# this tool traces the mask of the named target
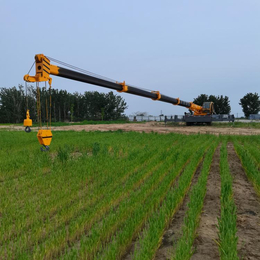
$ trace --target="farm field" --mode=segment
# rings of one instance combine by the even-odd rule
[[[185,135],[176,133],[163,134],[116,131],[103,132],[67,131],[55,131],[50,152],[41,152],[34,132],[27,134],[23,132],[0,130],[0,259],[147,259],[260,259],[260,138],[255,132],[252,136],[196,134]]]

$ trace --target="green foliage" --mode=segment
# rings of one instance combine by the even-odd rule
[[[190,147],[193,152],[189,157],[188,162],[181,175],[178,181],[178,184],[173,187],[168,193],[162,205],[158,211],[153,214],[148,223],[147,227],[144,231],[142,236],[139,240],[139,245],[136,249],[134,253],[134,259],[151,259],[153,258],[157,248],[158,248],[164,231],[169,224],[174,214],[183,201],[185,195],[188,191],[191,183],[191,180],[198,166],[202,159],[203,155],[209,144],[212,144],[213,139],[209,139],[201,146],[195,141],[194,143],[195,147]],[[189,148],[185,151],[189,153]]]
[[[100,150],[100,143],[96,142],[93,144],[92,152],[95,157],[99,152]]]
[[[192,253],[192,248],[196,233],[196,229],[199,223],[199,217],[202,210],[205,194],[206,194],[207,180],[214,152],[218,143],[216,142],[209,150],[205,156],[203,164],[201,171],[200,176],[197,182],[190,193],[189,197],[190,199],[188,205],[188,209],[184,221],[184,225],[182,228],[182,235],[178,242],[175,250],[175,254],[173,259],[179,259],[181,260],[186,259],[190,259]]]
[[[259,151],[260,147],[259,136],[251,136],[253,137],[242,138],[244,139],[238,138],[234,138],[234,146],[237,153],[240,158],[240,159],[248,177],[252,182],[254,187],[255,187],[256,192],[260,195],[260,176],[259,172],[260,168],[260,153]]]
[[[240,101],[239,105],[243,106],[242,107],[242,109],[245,115],[245,117],[249,117],[250,114],[258,114],[258,113],[260,110],[260,102],[259,95],[256,93],[247,93],[244,97],[240,99]]]
[[[227,151],[227,144],[225,139],[221,147],[220,162],[221,187],[221,216],[219,220],[219,241],[220,239],[219,247],[221,259],[226,260],[231,260],[239,259],[237,253],[237,246],[238,238],[236,234],[237,230],[236,225],[237,217],[236,212],[236,208],[233,197],[232,186],[233,181],[229,169]]]
[[[30,113],[34,116],[36,109],[34,102],[35,104],[35,92],[31,86],[27,88],[27,97],[22,85],[19,85],[17,89],[17,87],[7,88],[0,88],[0,123],[21,123],[25,117],[26,113],[27,104],[28,102],[28,107],[30,107]]]
[[[71,152],[70,149],[68,145],[64,145],[63,147],[59,147],[57,153],[57,158],[63,163],[64,163],[69,159],[70,153]]]
[[[53,123],[54,122],[70,121],[74,120],[78,121],[87,120],[117,120],[124,117],[124,112],[127,107],[127,104],[121,96],[114,95],[112,91],[106,94],[95,91],[94,92],[86,91],[83,95],[76,92],[73,94],[69,93],[65,90],[49,89],[43,87],[40,88],[41,110],[41,117],[43,122],[47,122],[47,110],[49,117],[51,113]],[[36,101],[36,90],[30,85],[25,91],[23,86],[20,84],[18,88],[14,87],[9,89],[5,88],[0,88],[0,123],[22,123],[26,114],[27,104],[30,111],[30,116],[34,123],[36,123],[37,116]],[[50,93],[52,102],[51,111],[50,110]]]
[[[177,246],[176,259],[188,259],[192,252],[191,248],[203,203],[209,169],[213,152],[217,144],[222,141],[226,144],[227,138],[208,135],[190,135],[123,132],[63,132],[55,131],[55,138],[48,153],[42,153],[34,135],[11,131],[0,131],[0,156],[1,160],[0,183],[0,254],[3,259],[118,259],[123,258],[134,241],[139,241],[132,257],[136,259],[152,259],[161,241],[164,232],[189,190],[192,179],[200,163],[203,163],[199,179],[189,194],[190,200],[187,213],[183,223],[182,236]],[[236,259],[236,240],[235,231],[236,214],[232,194],[232,180],[228,168],[226,148],[224,146],[221,150],[221,218],[219,223],[221,252],[223,259]],[[259,165],[259,152],[260,142],[257,137],[234,137],[230,139],[235,145],[237,151],[252,182],[259,183],[256,170]],[[255,142],[255,149],[248,149],[250,142]],[[249,164],[245,164],[248,158],[252,158]]]
[[[208,95],[204,94],[199,95],[197,98],[194,98],[193,103],[197,104],[198,105],[202,106],[204,102],[212,101],[210,100],[209,99]]]

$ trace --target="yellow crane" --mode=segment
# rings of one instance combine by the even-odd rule
[[[187,119],[186,124],[189,125],[195,123],[204,123],[211,124],[212,120],[210,116],[214,113],[214,106],[213,102],[204,102],[203,106],[196,105],[192,102],[183,101],[178,98],[173,98],[162,94],[158,91],[149,91],[126,84],[125,81],[120,83],[88,72],[73,66],[64,63],[48,57],[42,54],[36,54],[35,57],[35,68],[36,72],[34,76],[27,74],[23,77],[26,82],[48,82],[51,88],[52,79],[51,75],[87,83],[102,87],[105,87],[111,89],[116,90],[121,93],[123,92],[152,99],[153,100],[169,103],[175,105],[182,106],[188,109],[193,112],[193,115]],[[52,134],[50,129],[39,129],[37,136],[40,144],[47,148],[51,144]],[[69,69],[58,66],[51,64],[51,60],[55,62],[58,62],[71,68]],[[24,126],[29,126],[29,118],[27,118]]]

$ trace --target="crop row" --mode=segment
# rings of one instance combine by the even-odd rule
[[[21,203],[21,199],[16,203],[12,202],[14,206],[21,215],[16,215],[16,211],[12,214],[12,207],[7,208],[9,209],[3,217],[2,233],[5,238],[14,237],[12,241],[5,239],[10,243],[0,248],[6,252],[10,247],[13,250],[18,250],[22,253],[25,246],[31,246],[31,243],[37,243],[38,240],[48,236],[50,226],[55,229],[59,229],[59,226],[63,226],[68,221],[70,216],[72,218],[80,214],[80,209],[82,210],[89,205],[95,204],[95,201],[102,201],[102,196],[108,192],[112,193],[110,183],[114,183],[114,174],[122,173],[122,183],[124,183],[124,178],[123,176],[139,170],[140,167],[145,168],[146,164],[139,164],[134,155],[131,160],[117,159],[113,161],[113,156],[106,155],[106,166],[111,167],[113,166],[112,162],[118,166],[112,171],[106,171],[103,164],[103,171],[98,169],[101,164],[97,162],[102,158],[103,154],[99,156],[93,156],[85,158],[83,157],[76,162],[72,161],[66,164],[66,171],[60,171],[57,164],[56,169],[51,169],[53,172],[39,183],[33,183],[33,187],[37,185],[39,186],[43,185],[42,189],[43,193],[48,199],[40,201],[40,199],[34,201],[34,203],[28,203],[27,214],[26,211],[19,207]],[[139,160],[145,158],[144,154],[151,150],[147,147],[146,152],[141,150]],[[77,166],[82,169],[82,166],[90,170],[86,172],[78,170]],[[152,149],[151,158],[158,152],[151,146]],[[30,201],[31,192],[27,192],[28,197],[22,199]],[[42,207],[35,210],[36,203],[41,203]],[[93,178],[90,174],[95,175],[95,181]],[[39,180],[43,176],[39,173]],[[30,227],[30,233],[26,232]],[[76,174],[72,171],[76,169]],[[85,179],[90,179],[89,183]],[[132,153],[136,154],[135,149]],[[40,217],[43,213],[44,218]],[[44,213],[46,209],[47,214]],[[86,195],[88,199],[86,201]],[[12,234],[16,235],[13,237]]]
[[[234,146],[237,153],[241,161],[247,175],[248,179],[252,182],[255,189],[260,196],[260,173],[259,175],[260,167],[260,153],[259,140],[258,142],[259,137],[256,138],[247,140],[248,139],[235,139],[234,142]]]
[[[219,246],[220,256],[222,260],[238,259],[237,250],[237,246],[238,238],[236,234],[237,231],[236,224],[237,217],[236,212],[236,208],[235,203],[233,197],[232,185],[233,181],[232,177],[230,173],[228,161],[227,147],[227,143],[224,141],[221,147],[220,154],[220,165],[221,187],[221,216],[219,220]]]
[[[184,170],[178,181],[178,185],[174,186],[169,192],[164,202],[158,211],[154,213],[147,225],[139,242],[140,247],[135,249],[134,255],[134,259],[151,259],[154,255],[156,251],[160,244],[164,231],[167,227],[174,214],[177,210],[190,186],[192,178],[204,154],[206,147],[201,147],[194,155],[190,162]]]
[[[45,196],[44,199],[35,197],[36,204],[41,199],[40,209],[39,207],[35,213],[35,208],[27,208],[17,209],[20,215],[22,220],[26,221],[26,223],[20,223],[20,227],[26,230],[31,227],[32,221],[35,224],[42,221],[47,218],[53,218],[61,208],[66,214],[69,209],[75,210],[74,205],[85,199],[86,194],[93,200],[97,200],[101,198],[103,191],[107,186],[107,183],[114,177],[107,174],[97,174],[95,182],[93,179],[94,177],[89,174],[81,170],[81,175],[70,176],[74,181],[69,180],[69,185],[65,182],[68,177],[66,173],[71,171],[71,167],[66,163],[67,172],[57,172],[58,170],[52,169],[56,174],[55,181],[50,175],[50,180],[40,175],[38,179],[40,183],[35,183],[29,184],[34,186],[38,185],[38,190],[43,185],[42,189]],[[136,166],[137,161],[133,156],[133,160],[117,160],[118,167],[115,170],[113,174],[117,174],[120,182],[121,176],[123,182],[132,171],[137,171],[141,168],[146,168],[146,163]],[[83,156],[77,163],[78,166],[85,167],[91,172],[92,168],[98,169],[97,160],[99,159],[95,157],[84,158]],[[53,194],[52,198],[49,198],[46,192],[50,191],[50,184],[51,188],[60,190],[58,194]],[[12,217],[18,217],[17,212],[10,208],[10,213],[8,211],[9,221],[13,221]],[[11,192],[7,192],[8,199],[2,196],[3,200],[6,204],[13,203],[8,200]],[[141,150],[139,159],[145,159],[146,153]],[[9,226],[12,230],[12,226],[6,220],[1,227]],[[12,235],[12,233],[5,228],[1,234],[8,234]],[[151,159],[156,155],[156,151],[154,148],[151,152]],[[20,229],[16,226],[14,235],[18,235]],[[32,198],[29,197],[28,200],[31,205],[33,204]],[[28,214],[28,218],[23,217],[22,213]],[[68,189],[70,192],[70,200],[68,200]],[[73,169],[77,170],[74,161]],[[115,162],[112,157],[109,162]],[[113,191],[113,185],[109,187]],[[5,237],[6,240],[11,238],[9,237]],[[122,174],[118,174],[117,169]],[[22,188],[26,191],[26,187]],[[96,193],[92,193],[94,189]],[[123,162],[123,165],[119,164]],[[67,185],[61,185],[65,183]],[[28,190],[26,194],[28,195]]]
[[[162,241],[163,235],[186,195],[190,197],[183,223],[181,237],[171,250],[175,253],[171,259],[189,259],[192,254],[193,245],[206,191],[207,180],[215,149],[221,141],[220,156],[221,196],[221,215],[218,222],[219,234],[219,248],[221,259],[237,259],[236,208],[233,197],[232,186],[233,181],[228,164],[227,140],[231,140],[248,176],[260,195],[259,154],[260,141],[255,137],[219,137],[207,135],[192,135],[186,136],[175,134],[164,135],[139,133],[109,132],[105,133],[99,132],[77,132],[56,133],[57,139],[49,153],[41,153],[38,146],[30,143],[36,137],[17,132],[0,132],[0,156],[6,158],[0,166],[0,259],[120,259],[127,255],[132,259],[153,259]],[[199,176],[197,182],[190,186],[196,171]],[[5,138],[12,138],[6,146],[2,145]],[[15,141],[17,137],[22,138],[17,145]]]
[[[178,241],[175,249],[175,253],[172,258],[178,260],[190,259],[193,253],[192,247],[196,236],[196,229],[199,223],[199,217],[201,213],[203,207],[205,194],[207,189],[207,181],[212,161],[212,158],[218,143],[216,142],[214,146],[211,147],[205,156],[202,167],[200,176],[197,182],[194,186],[190,193],[189,198],[188,208],[183,222],[184,224],[182,228],[182,235]]]
[[[117,259],[123,256],[124,253],[131,244],[131,242],[140,231],[142,227],[146,222],[149,227],[152,227],[153,220],[158,218],[157,216],[167,211],[169,217],[170,212],[174,212],[179,202],[183,197],[188,188],[190,182],[189,181],[193,174],[200,159],[200,155],[204,153],[205,147],[200,147],[200,149],[195,150],[195,154],[191,156],[189,163],[187,164],[178,181],[178,185],[171,189],[173,182],[176,178],[172,178],[171,174],[168,174],[165,179],[164,183],[161,183],[160,186],[155,189],[152,195],[149,199],[145,204],[145,206],[141,205],[136,209],[136,212],[129,220],[122,231],[115,235],[110,244],[106,247],[104,251],[99,257],[99,259]],[[161,239],[156,233],[151,236],[145,230],[144,234],[148,234],[149,238],[154,238]],[[140,248],[144,248],[141,240],[139,240]],[[165,224],[167,218],[163,218]],[[148,255],[145,256],[149,259]],[[181,161],[181,157],[178,161]],[[180,165],[183,165],[183,161]],[[194,146],[192,150],[194,151]],[[147,237],[145,235],[144,239]],[[148,238],[149,242],[151,240]],[[149,250],[145,252],[151,251]],[[174,197],[173,192],[175,195]]]
[[[151,205],[161,200],[167,190],[165,190],[165,185],[170,185],[169,182],[175,179],[174,175],[179,174],[178,173],[190,156],[188,151],[177,161],[180,156],[182,148],[180,145],[170,150],[162,156],[160,161],[163,162],[157,170],[151,173],[149,177],[138,190],[134,190],[129,195],[128,200],[124,201],[116,208],[111,208],[111,212],[104,217],[101,223],[96,223],[91,229],[91,234],[83,238],[80,242],[80,248],[76,247],[67,249],[66,258],[69,258],[76,253],[78,257],[90,259],[99,253],[99,252],[112,238],[113,234],[118,233],[118,230],[122,230],[126,231],[125,225],[130,226],[129,221],[133,221],[133,216],[139,216],[140,214],[144,214],[141,222],[145,218],[151,209]],[[195,148],[191,140],[187,143],[191,145],[190,149]],[[175,171],[170,175],[171,171],[176,167]],[[177,162],[177,167],[176,165],[172,162]],[[139,212],[141,206],[143,210]],[[125,252],[124,251],[121,247],[121,252]],[[115,251],[119,254],[120,250]],[[164,186],[164,189],[160,188]]]
[[[119,209],[122,203],[129,200],[136,191],[140,190],[157,170],[158,174],[163,167],[170,168],[172,164],[167,164],[167,157],[172,156],[170,160],[175,160],[181,152],[183,146],[190,146],[194,148],[191,144],[195,141],[199,144],[199,138],[193,137],[183,139],[180,135],[162,136],[154,134],[147,135],[134,133],[123,134],[105,133],[92,133],[88,136],[83,136],[87,143],[82,142],[83,133],[78,134],[73,143],[64,144],[60,143],[50,154],[42,153],[34,154],[28,144],[24,146],[19,146],[14,155],[19,157],[22,166],[28,162],[31,166],[26,173],[22,173],[8,178],[8,173],[13,171],[8,168],[9,163],[5,164],[4,170],[1,174],[3,181],[0,185],[1,199],[0,203],[1,211],[0,254],[6,258],[30,258],[45,255],[51,257],[58,255],[63,251],[75,248],[83,235],[95,225],[99,225],[103,217],[108,215],[115,209]],[[64,243],[55,248],[56,241],[66,241]],[[28,153],[25,160],[20,150],[24,150]],[[127,138],[132,138],[130,143],[126,146]],[[186,153],[185,157],[187,161],[190,155]],[[158,183],[162,181],[164,177],[162,176]],[[5,152],[2,147],[1,153]],[[89,219],[93,220],[87,224]],[[69,235],[72,239],[67,239]]]

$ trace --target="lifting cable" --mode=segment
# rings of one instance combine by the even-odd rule
[[[25,132],[29,133],[30,131],[31,133],[31,128],[30,128],[32,125],[32,120],[30,119],[30,115],[28,107],[28,86],[26,81],[25,80],[25,84],[26,98],[26,119],[24,119]],[[35,63],[35,60],[31,67],[28,73],[29,74],[33,67],[34,67]]]
[[[49,103],[48,105],[48,101],[46,97],[46,116],[47,128],[48,130],[50,125],[50,131],[51,129],[51,106],[52,108],[51,99],[51,85],[49,85]],[[46,83],[45,81],[45,86],[46,92],[47,94],[47,88]],[[49,116],[50,114],[50,118]]]
[[[96,77],[97,78],[106,80],[111,82],[116,83],[116,81],[107,77],[102,76],[80,68],[69,64],[58,60],[50,57],[46,56],[48,59],[52,61],[67,67],[79,72],[83,73],[87,75]]]
[[[51,126],[51,106],[52,108],[51,99],[51,86],[49,83],[49,91],[47,91],[46,82],[45,83],[45,90],[47,95],[48,93],[49,95],[49,102],[46,94],[46,114],[47,128],[48,129],[42,129],[42,117],[41,96],[41,91],[38,80],[37,82],[36,80],[36,102],[37,112],[38,130],[37,137],[39,142],[42,146],[40,151],[48,151],[52,139]],[[28,106],[28,89],[27,82],[25,82],[26,90],[26,108],[27,110],[26,114],[26,118],[24,121],[25,130],[26,132],[30,132],[31,131],[30,126],[32,126],[32,121],[30,118]],[[28,73],[29,74],[35,64],[35,62],[34,62],[30,69]]]
[[[26,101],[26,110],[28,110],[28,98],[27,87],[27,83],[25,80],[25,87]]]
[[[39,86],[39,82],[36,82],[37,86],[37,114],[39,126],[37,137],[39,142],[42,146],[40,149],[42,150],[40,151],[49,151],[49,146],[51,142],[52,138],[51,127],[51,85],[49,85],[49,91],[47,91],[47,87],[46,85],[47,83],[45,81],[45,87],[46,95],[48,92],[49,96],[49,103],[47,96],[45,100],[46,108],[46,113],[45,118],[46,116],[47,129],[42,129],[42,114],[41,108],[42,110],[41,103],[41,91]]]
[[[95,78],[106,80],[114,83],[118,83],[118,81],[112,79],[107,77],[102,76],[98,74],[94,73],[91,72],[80,68],[69,64],[58,60],[50,57],[48,56],[46,56],[48,59],[54,62],[62,65],[74,70],[90,76],[97,77]],[[152,92],[152,90],[144,88],[137,87],[133,85],[128,84],[128,85],[145,91]]]
[[[37,97],[36,95],[37,99],[37,116],[38,126],[40,130],[42,128],[41,117],[41,108],[40,93],[39,82],[36,82],[36,88],[37,94],[36,92]]]

